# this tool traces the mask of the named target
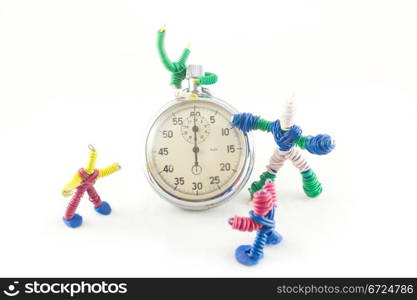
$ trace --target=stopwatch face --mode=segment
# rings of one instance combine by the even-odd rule
[[[146,156],[148,176],[154,188],[165,198],[178,206],[189,209],[203,209],[216,206],[228,199],[235,193],[239,191],[248,179],[253,165],[253,154],[250,138],[245,134],[230,125],[231,116],[235,111],[219,100],[212,98],[207,99],[203,98],[196,100],[176,100],[168,105],[157,117],[152,124],[146,142]]]

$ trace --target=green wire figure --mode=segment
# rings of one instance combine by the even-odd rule
[[[184,49],[178,61],[174,62],[170,60],[166,52],[164,44],[165,44],[165,38],[166,26],[164,25],[158,32],[157,46],[160,57],[163,64],[168,71],[172,73],[171,78],[171,84],[174,88],[178,89],[182,89],[182,82],[186,77],[187,67],[186,62],[189,56],[190,52],[191,45],[189,43]],[[217,83],[217,75],[209,72],[205,72],[203,76],[194,79],[195,83],[201,85],[209,85]]]

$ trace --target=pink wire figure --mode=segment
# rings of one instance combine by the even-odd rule
[[[261,190],[254,193],[252,204],[253,206],[253,210],[249,212],[250,217],[242,217],[236,216],[230,219],[229,222],[233,229],[251,232],[257,230],[257,235],[253,245],[242,245],[237,248],[235,252],[235,256],[238,261],[243,264],[249,266],[257,264],[259,260],[263,257],[263,250],[266,245],[277,244],[281,242],[282,237],[275,229],[275,224],[274,217],[277,197],[276,194],[275,186],[271,179],[267,179],[265,184]]]
[[[64,223],[68,226],[74,228],[81,226],[83,217],[76,213],[76,210],[84,194],[87,193],[91,202],[92,202],[96,211],[103,215],[109,215],[111,212],[111,208],[109,204],[101,199],[94,186],[98,178],[107,176],[121,169],[120,165],[117,162],[102,169],[95,169],[95,164],[97,156],[97,152],[93,146],[89,144],[90,154],[90,158],[86,168],[80,168],[78,172],[74,176],[70,182],[66,185],[62,191],[63,196],[66,197],[73,195],[68,205],[63,218]]]

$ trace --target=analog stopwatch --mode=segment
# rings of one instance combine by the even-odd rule
[[[199,210],[214,207],[224,202],[240,191],[249,178],[253,165],[253,150],[250,136],[236,129],[230,125],[231,116],[237,111],[224,102],[211,96],[207,89],[195,84],[193,79],[203,72],[201,66],[190,65],[187,69],[187,77],[189,81],[189,88],[180,96],[163,107],[151,123],[146,142],[146,161],[148,178],[152,186],[163,198],[176,205],[186,209]]]

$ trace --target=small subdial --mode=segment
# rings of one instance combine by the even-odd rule
[[[181,127],[181,133],[183,137],[188,143],[195,144],[199,144],[205,140],[206,140],[210,133],[210,125],[204,117],[200,115],[191,116],[186,119]]]

